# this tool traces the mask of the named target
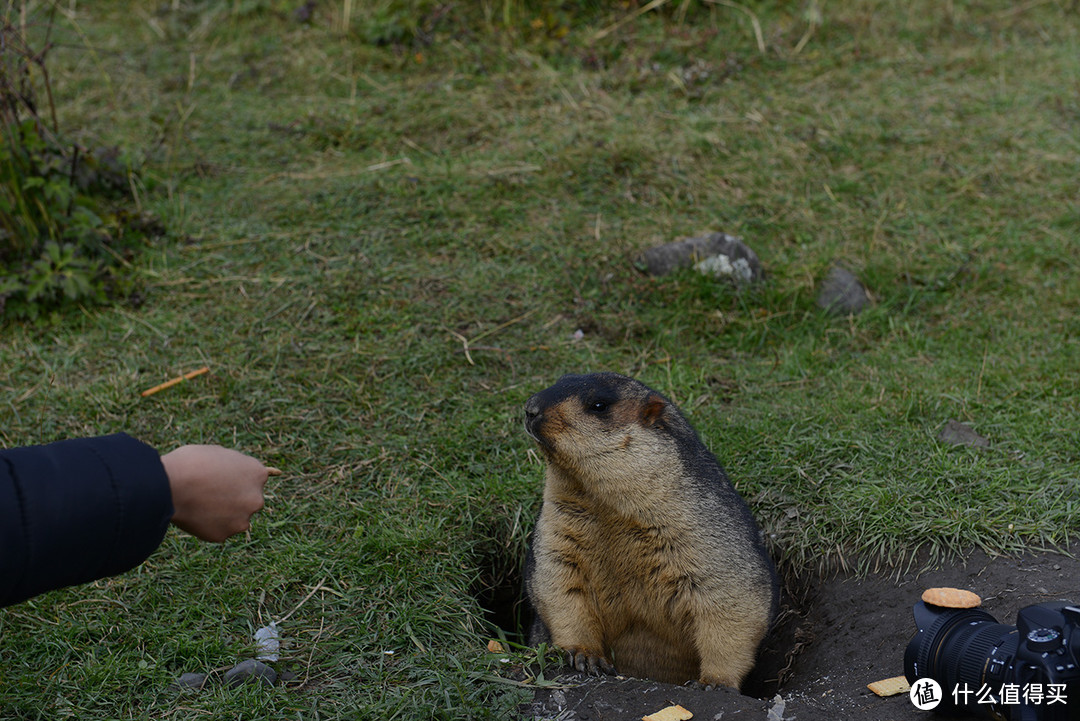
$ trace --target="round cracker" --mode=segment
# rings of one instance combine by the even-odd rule
[[[926,589],[922,594],[922,599],[925,603],[948,608],[974,608],[981,605],[981,598],[976,594],[970,591],[955,588],[943,587]]]

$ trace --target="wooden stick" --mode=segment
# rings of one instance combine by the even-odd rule
[[[209,367],[204,367],[169,380],[163,383],[148,389],[141,392],[141,396],[146,397],[154,394],[180,383],[184,381],[209,372]]]

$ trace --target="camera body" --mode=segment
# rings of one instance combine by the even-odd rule
[[[943,695],[942,710],[972,712],[1007,721],[1080,721],[1080,605],[1058,602],[1028,606],[1018,612],[1016,627],[1000,624],[989,614],[979,609],[946,608],[919,601],[913,608],[917,631],[907,646],[904,657],[905,675],[910,682],[929,677],[941,684]]]

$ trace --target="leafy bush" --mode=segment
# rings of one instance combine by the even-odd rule
[[[98,303],[130,291],[131,281],[123,274],[135,244],[157,229],[156,224],[131,210],[130,171],[121,161],[118,149],[92,150],[61,143],[44,64],[47,49],[32,53],[23,32],[5,19],[0,26],[0,41],[6,50],[0,57],[0,318],[31,319],[66,306]],[[51,129],[39,114],[33,76],[42,78],[53,121]]]

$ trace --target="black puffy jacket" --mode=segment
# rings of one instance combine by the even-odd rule
[[[161,543],[173,511],[168,479],[156,449],[124,434],[68,440],[46,445],[0,450],[0,606],[10,605],[55,588],[82,583],[127,571],[144,561]]]

